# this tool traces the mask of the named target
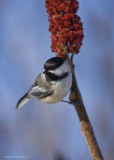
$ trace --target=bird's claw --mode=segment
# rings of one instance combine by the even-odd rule
[[[77,100],[71,101],[67,101],[63,100],[60,102],[65,102],[69,104],[78,105],[82,104],[81,103],[81,102]]]

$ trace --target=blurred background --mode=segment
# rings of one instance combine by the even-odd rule
[[[29,88],[36,77],[42,70],[44,62],[55,55],[50,48],[51,43],[50,34],[48,31],[48,15],[45,8],[45,0],[0,0],[0,91],[0,152],[0,158],[5,159],[9,157],[11,160],[21,158],[21,159],[40,160],[92,160],[91,156],[84,138],[82,134],[81,134],[79,122],[76,112],[72,105],[64,103],[58,103],[53,105],[45,104],[33,99],[17,112],[15,110],[16,103],[19,99]],[[99,144],[105,160],[114,160],[114,30],[114,1],[102,0],[85,0],[87,1],[80,0],[80,7],[78,13],[81,17],[81,19],[84,24],[84,31],[85,37],[79,54],[75,56],[74,62],[76,65],[76,74],[79,87],[88,113],[91,121]],[[68,96],[64,99],[68,101]]]

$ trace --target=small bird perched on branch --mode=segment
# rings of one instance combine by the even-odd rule
[[[58,57],[53,57],[45,62],[43,71],[39,74],[33,83],[31,87],[27,93],[19,100],[17,104],[16,109],[17,110],[20,108],[27,102],[32,98],[35,97],[41,101],[46,103],[53,104],[58,102],[62,100],[67,94],[71,87],[72,83],[72,75],[70,67],[68,63],[64,58]]]

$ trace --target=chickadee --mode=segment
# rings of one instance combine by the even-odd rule
[[[31,87],[27,93],[19,100],[17,104],[16,109],[17,110],[20,108],[33,97],[35,97],[39,99],[41,101],[46,103],[53,104],[58,102],[62,100],[67,94],[71,87],[72,81],[72,76],[70,67],[67,61],[63,58],[57,57],[53,57],[45,62],[44,66],[44,70],[39,74],[33,83]]]

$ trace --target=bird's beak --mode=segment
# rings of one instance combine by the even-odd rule
[[[45,70],[44,69],[43,74],[45,74],[49,71]]]

